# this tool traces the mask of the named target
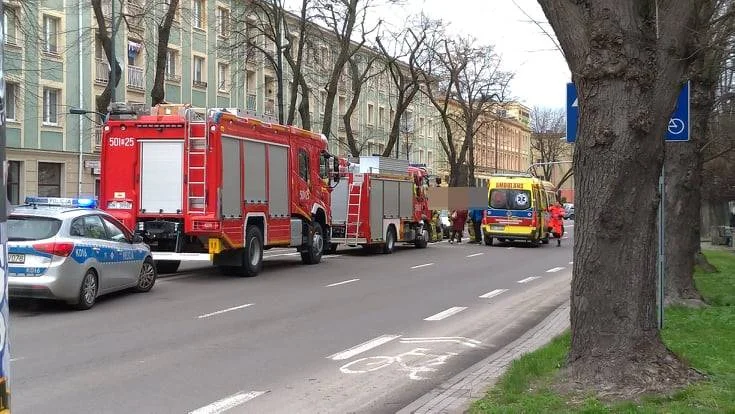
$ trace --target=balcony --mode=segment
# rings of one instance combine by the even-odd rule
[[[256,94],[252,93],[248,93],[246,99],[246,110],[249,111],[256,111],[256,98],[257,100]]]
[[[165,72],[165,79],[166,81],[175,82],[177,83],[181,81],[181,75],[174,73]]]
[[[139,90],[145,90],[145,86],[144,69],[140,67],[134,66],[127,66],[127,84],[128,88]]]
[[[95,70],[95,82],[102,84],[107,84],[109,80],[109,71],[110,73],[109,65],[107,61],[103,59],[96,59]]]

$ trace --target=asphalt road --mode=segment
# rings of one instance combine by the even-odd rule
[[[341,250],[314,266],[301,265],[298,255],[288,251],[268,251],[263,273],[251,279],[221,276],[210,268],[194,269],[161,279],[151,292],[144,294],[124,293],[102,298],[91,311],[79,312],[58,304],[22,301],[11,303],[11,388],[13,413],[220,413],[294,413],[395,412],[446,380],[518,337],[568,298],[571,273],[572,239],[567,237],[560,248],[553,243],[542,247],[430,244],[427,249],[401,248],[392,255],[366,254],[361,249]]]

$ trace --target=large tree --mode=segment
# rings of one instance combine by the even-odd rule
[[[594,2],[570,0],[538,0],[557,36],[571,70],[579,95],[580,118],[574,158],[577,217],[570,313],[572,338],[566,373],[578,387],[627,396],[674,386],[688,381],[693,374],[662,342],[656,319],[656,217],[659,197],[658,182],[663,164],[664,136],[670,116],[696,51],[692,36],[710,19],[703,19],[699,8],[712,2],[699,0],[599,0]]]
[[[113,89],[118,87],[122,73],[122,68],[117,58],[112,56],[112,33],[116,33],[122,21],[123,11],[122,2],[118,3],[119,7],[116,11],[116,19],[110,22],[110,26],[108,29],[107,18],[103,10],[102,4],[102,0],[91,0],[91,3],[98,29],[96,37],[100,42],[103,48],[108,63],[111,68],[110,73],[112,75],[114,69],[114,84],[108,81],[103,93],[96,98],[96,111],[99,113],[107,113],[108,107],[112,98],[113,93]],[[112,78],[111,75],[108,79]]]
[[[701,216],[702,190],[702,172],[704,157],[710,154],[718,155],[718,140],[723,137],[710,135],[710,120],[713,116],[718,90],[717,85],[728,58],[733,52],[733,30],[735,26],[735,2],[719,0],[714,13],[710,10],[701,11],[712,18],[706,29],[694,34],[699,50],[691,69],[691,116],[692,124],[690,142],[682,143],[671,142],[666,144],[665,171],[666,175],[665,200],[665,212],[667,236],[665,245],[666,299],[668,303],[686,303],[701,304],[702,298],[694,284],[693,276],[695,265],[700,256],[701,234],[700,220],[694,219]]]

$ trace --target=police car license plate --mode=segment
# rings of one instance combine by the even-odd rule
[[[492,227],[491,225],[491,230],[496,231],[503,231],[505,230],[505,226],[503,225],[493,225]]]
[[[25,255],[23,254],[8,254],[8,263],[19,263],[21,264],[25,262]]]

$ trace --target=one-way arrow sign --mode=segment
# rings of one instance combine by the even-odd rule
[[[684,86],[678,98],[675,110],[669,122],[668,130],[666,136],[666,141],[688,141],[690,136],[690,84],[688,81]],[[579,116],[579,107],[576,86],[572,83],[567,83],[567,116],[566,123],[567,127],[566,134],[567,142],[572,143],[576,141]]]

